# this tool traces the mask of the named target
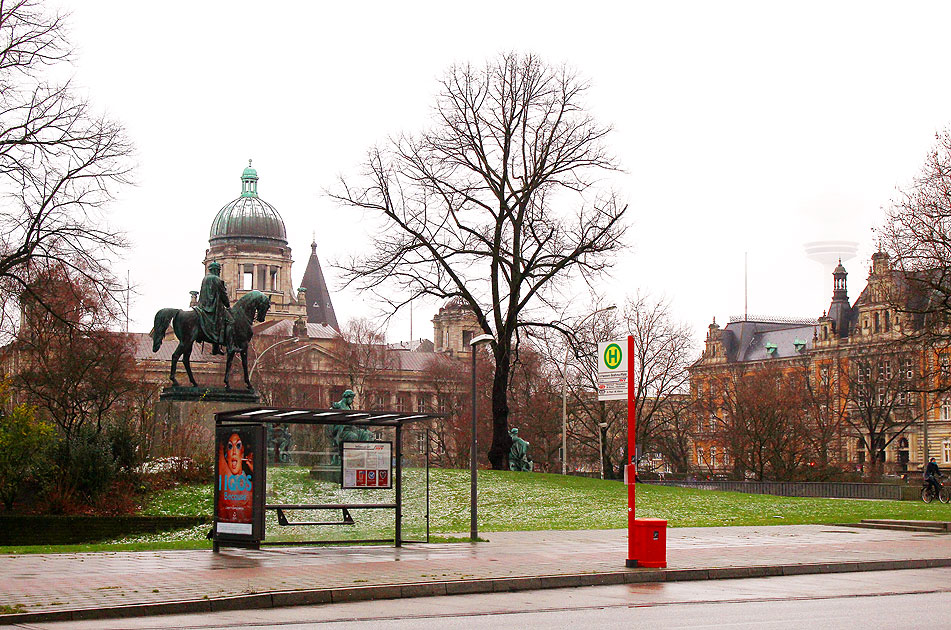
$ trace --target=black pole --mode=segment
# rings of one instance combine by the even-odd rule
[[[402,515],[402,499],[401,476],[402,468],[401,427],[397,424],[395,432],[395,449],[396,455],[395,480],[395,496],[396,500],[395,517],[395,547],[401,547],[402,541],[401,523]]]
[[[430,543],[430,458],[431,432],[429,428],[427,428],[426,433],[427,437],[426,448],[426,528],[426,542]]]
[[[471,401],[472,405],[470,459],[470,471],[471,483],[470,496],[471,500],[470,513],[471,517],[470,528],[470,538],[473,543],[478,539],[477,514],[477,421],[476,398],[476,358],[477,346],[471,346],[472,362],[471,370],[472,376],[472,397]]]

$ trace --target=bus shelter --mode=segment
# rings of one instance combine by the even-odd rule
[[[408,426],[442,418],[445,414],[355,410],[260,407],[216,413],[215,418],[215,449],[214,524],[210,535],[215,553],[221,546],[258,548],[262,545],[293,544],[391,542],[398,548],[406,541],[403,535],[404,433]],[[295,502],[267,502],[268,466],[290,464],[294,458],[304,458],[313,476],[339,485],[342,490],[356,489],[365,497],[381,489],[390,500],[377,501]],[[265,511],[275,511],[278,526],[351,526],[355,523],[351,511],[393,510],[394,537],[378,539],[265,541]],[[429,448],[428,425],[422,425],[415,433],[425,432],[425,453],[414,452],[416,467],[425,470],[425,539],[429,539]],[[311,450],[288,449],[288,435],[308,431],[324,442],[324,448],[310,446]],[[340,520],[290,520],[289,515],[300,511],[325,514],[329,511],[340,514]],[[358,439],[343,438],[328,449],[331,431],[337,436],[362,436]]]

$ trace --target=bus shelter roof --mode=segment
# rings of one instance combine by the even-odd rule
[[[445,418],[447,414],[433,413],[410,413],[398,411],[387,411],[285,408],[269,407],[250,408],[223,412],[215,414],[216,424],[245,423],[257,423],[334,425],[347,424],[389,427],[401,427],[406,424],[441,418]]]

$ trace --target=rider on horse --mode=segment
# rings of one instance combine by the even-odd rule
[[[233,347],[232,334],[234,319],[230,311],[230,303],[225,282],[220,277],[221,266],[217,261],[213,261],[208,268],[208,273],[202,281],[197,304],[194,309],[199,317],[199,323],[203,336],[213,343],[212,354],[221,355],[226,354],[219,348],[223,343],[230,353],[238,350]]]

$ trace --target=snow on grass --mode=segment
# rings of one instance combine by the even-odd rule
[[[637,517],[666,518],[670,527],[857,522],[864,518],[951,520],[951,505],[925,504],[914,501],[882,501],[787,497],[711,491],[639,484],[637,488]],[[480,470],[478,474],[479,530],[484,532],[528,530],[625,528],[627,524],[627,488],[620,482],[540,473]],[[269,469],[267,503],[394,503],[396,490],[343,490],[337,483],[316,481],[305,467],[273,467]],[[266,512],[267,540],[346,540],[392,538],[394,529],[393,509],[351,510],[355,526],[279,527],[274,510]],[[469,532],[470,480],[468,470],[430,469],[430,531],[434,534]],[[183,486],[157,494],[142,513],[161,515],[210,515],[212,510],[211,484],[200,486]],[[423,539],[425,535],[426,492],[425,469],[405,469],[403,475],[403,539]],[[208,525],[185,530],[134,537],[122,542],[174,541],[204,538]],[[340,511],[289,512],[290,520],[341,520]]]

